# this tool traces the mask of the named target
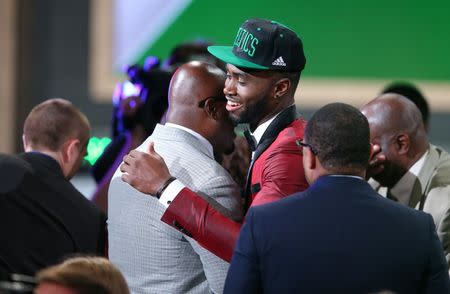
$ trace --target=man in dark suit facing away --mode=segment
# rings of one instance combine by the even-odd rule
[[[25,152],[16,156],[0,154],[0,271],[10,273],[19,273],[33,275],[37,270],[57,263],[68,254],[79,253],[102,254],[105,247],[105,227],[106,217],[68,181],[81,166],[82,160],[86,153],[90,130],[90,126],[86,117],[68,101],[63,99],[50,99],[36,106],[27,117],[24,125],[23,140]]]
[[[297,143],[302,146],[305,175],[311,185],[309,189],[276,202],[250,209],[238,240],[226,281],[224,293],[370,293],[387,290],[397,293],[450,293],[450,284],[445,258],[430,215],[403,206],[388,200],[376,193],[364,179],[371,149],[368,122],[359,110],[343,103],[332,103],[318,110],[306,126],[304,140]]]

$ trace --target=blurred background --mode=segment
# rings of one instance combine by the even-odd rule
[[[427,99],[431,112],[429,127],[430,141],[450,151],[450,24],[448,17],[450,2],[433,0],[428,1],[408,0],[351,1],[347,0],[298,1],[234,0],[222,1],[195,0],[0,0],[0,152],[15,153],[22,151],[21,137],[23,121],[33,106],[49,98],[60,97],[70,100],[87,115],[93,127],[90,153],[80,174],[72,181],[89,198],[97,185],[88,171],[113,138],[113,95],[117,84],[131,78],[126,66],[137,64],[143,69],[146,64],[153,68],[170,66],[173,49],[181,43],[195,41],[231,45],[238,28],[245,19],[253,17],[269,18],[283,23],[295,30],[303,40],[307,62],[297,93],[296,102],[299,112],[308,118],[315,109],[329,102],[338,101],[360,106],[380,93],[392,81],[405,81],[415,84]],[[152,92],[155,81],[146,90]]]

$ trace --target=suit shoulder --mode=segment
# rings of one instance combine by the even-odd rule
[[[264,217],[268,217],[272,215],[278,215],[282,214],[286,211],[292,210],[293,205],[302,205],[302,202],[305,201],[304,197],[308,195],[307,191],[302,191],[304,192],[299,192],[280,199],[276,201],[250,207],[250,210],[259,215],[264,215]]]
[[[62,179],[60,185],[56,185],[52,188],[58,193],[60,198],[67,202],[72,204],[74,209],[76,208],[82,210],[84,215],[92,217],[99,217],[104,218],[104,213],[92,202],[83,195],[70,181],[66,179]]]
[[[7,168],[13,170],[22,170],[26,171],[31,172],[32,169],[30,164],[24,158],[19,155],[12,155],[4,154],[0,153],[0,164],[3,168]]]
[[[278,138],[292,139],[293,137],[297,139],[299,139],[303,137],[307,122],[302,118],[297,118],[290,124],[279,133]]]
[[[438,153],[439,153],[439,157],[433,177],[432,176],[431,186],[434,187],[441,186],[439,187],[446,186],[450,186],[450,154],[438,147],[435,147]]]
[[[27,161],[22,158],[18,156],[9,155],[5,154],[0,154],[0,170],[2,174],[2,183],[0,186],[0,193],[6,193],[10,192],[14,190],[21,184],[24,179],[26,175],[34,173],[31,165]]]
[[[298,118],[280,132],[277,137],[272,146],[279,150],[288,149],[288,150],[294,148],[298,151],[298,146],[296,145],[296,141],[303,138],[306,125],[306,121],[302,118]]]
[[[416,222],[416,224],[428,222],[429,214],[424,212],[404,205],[386,198],[376,193],[379,197],[376,199],[384,206],[383,211],[388,214],[392,215],[393,219],[403,220],[412,224],[412,222]]]

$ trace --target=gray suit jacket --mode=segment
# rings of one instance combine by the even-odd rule
[[[109,189],[108,210],[109,258],[122,271],[133,293],[208,293],[212,292],[221,293],[229,264],[201,247],[194,241],[159,220],[166,209],[156,198],[142,194],[121,180],[121,172],[117,170],[112,180]],[[203,195],[224,213],[237,220],[242,219],[243,213],[238,188],[227,172],[208,154],[207,149],[198,138],[183,130],[167,126],[157,125],[153,133],[137,150],[146,151],[150,141],[155,142],[155,149],[164,159],[171,173],[188,186]]]
[[[419,209],[431,214],[435,223],[437,232],[443,246],[447,261],[450,267],[450,155],[439,147],[430,144],[429,153],[426,157],[424,164],[419,173],[410,196],[409,207]],[[376,190],[380,190],[380,184],[372,180],[371,184]]]

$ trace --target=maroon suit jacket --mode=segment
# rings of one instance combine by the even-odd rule
[[[264,133],[255,151],[254,157],[249,170],[249,178],[251,178],[246,188],[247,194],[245,201],[247,207],[272,202],[297,192],[305,190],[308,186],[304,173],[301,149],[296,144],[296,140],[303,138],[306,121],[302,119],[296,118],[295,106],[291,106],[280,113]],[[184,188],[174,199],[164,214],[161,220],[193,238],[204,247],[226,261],[230,261],[239,232],[242,224],[229,219],[216,210],[206,201],[188,188]]]

